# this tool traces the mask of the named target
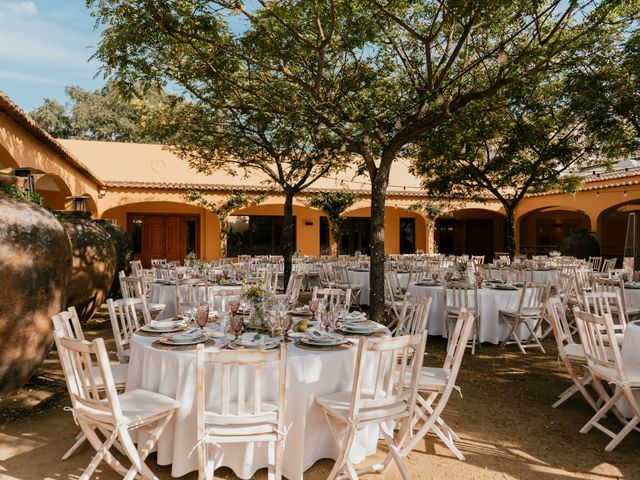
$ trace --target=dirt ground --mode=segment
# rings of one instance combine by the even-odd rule
[[[577,432],[592,413],[586,403],[576,396],[557,409],[550,408],[556,397],[568,384],[551,340],[545,340],[547,354],[533,353],[522,355],[513,348],[502,349],[492,345],[484,345],[474,356],[465,356],[458,380],[463,396],[453,395],[443,416],[461,438],[459,446],[467,461],[458,461],[432,434],[408,456],[407,461],[412,477],[418,479],[618,479],[640,479],[640,433],[633,432],[610,454],[603,450],[609,438],[594,429],[588,435]],[[78,479],[90,461],[93,451],[86,445],[66,462],[59,459],[73,442],[77,430],[70,413],[62,411],[68,400],[56,354],[52,352],[37,374],[22,391],[10,398],[0,399],[0,480]],[[441,364],[446,344],[442,338],[429,338],[427,364],[436,366]],[[87,325],[87,337],[112,337],[107,318],[99,315]],[[311,480],[325,479],[332,465],[332,460],[321,460],[304,475]],[[155,465],[155,458],[152,454],[147,462],[161,479],[170,479],[170,468]],[[93,477],[98,480],[121,478],[103,463]],[[235,478],[228,468],[216,471],[217,478]],[[366,460],[372,462],[384,456],[384,443],[380,442],[377,456]],[[401,478],[393,466],[382,478]],[[196,472],[182,477],[186,480],[197,479]],[[256,478],[266,478],[265,471],[260,471]],[[381,478],[379,474],[364,478]]]

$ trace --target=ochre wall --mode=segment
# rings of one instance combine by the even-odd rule
[[[148,202],[144,203],[139,203],[129,204],[107,210],[101,217],[105,219],[115,220],[120,227],[126,230],[127,226],[127,214],[131,213],[184,214],[195,214],[200,216],[200,257],[209,260],[214,260],[220,258],[220,245],[219,240],[220,231],[218,219],[214,214],[203,208],[190,205],[170,202]]]

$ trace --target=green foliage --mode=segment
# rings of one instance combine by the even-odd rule
[[[20,201],[30,202],[38,205],[44,207],[44,201],[42,196],[36,192],[30,193],[32,192],[24,191],[19,188],[14,184],[7,185],[3,183],[0,183],[0,188],[4,193],[10,197]]]
[[[563,256],[572,256],[577,258],[586,259],[592,256],[599,256],[599,246],[597,241],[594,237],[590,235],[586,229],[581,229],[579,230],[573,230],[561,241],[560,250]]]
[[[65,105],[47,98],[30,113],[34,120],[54,137],[93,140],[133,142],[157,142],[161,138],[151,129],[145,129],[149,112],[156,109],[157,104],[169,101],[171,97],[154,88],[143,93],[137,89],[127,92],[127,97],[114,82],[108,82],[102,89],[90,91],[77,86],[67,86],[65,92],[68,100]]]
[[[342,215],[345,211],[358,201],[359,197],[357,194],[350,192],[323,192],[312,195],[307,202],[311,207],[323,210],[327,215],[330,221],[332,237],[339,247],[341,238],[343,233],[344,219]]]

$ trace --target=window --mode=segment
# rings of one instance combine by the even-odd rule
[[[282,251],[282,246],[283,216],[245,216],[239,217],[231,216],[228,221],[229,225],[227,241],[227,252],[228,256],[248,255],[279,255]],[[296,251],[296,218],[294,218],[293,250]]]
[[[139,255],[142,253],[142,244],[143,230],[142,219],[133,219],[132,222],[132,232],[131,232],[134,249],[134,254]]]
[[[326,216],[321,216],[320,219],[320,254],[323,255],[330,255],[330,246],[331,240],[329,222]]]
[[[400,232],[399,230],[400,238],[400,254],[411,254],[415,253],[415,235],[416,231],[415,218],[400,218]]]
[[[190,252],[197,253],[197,241],[196,237],[197,227],[197,220],[186,220],[186,250],[187,254],[192,253]]]
[[[340,254],[348,254],[353,255],[357,251],[363,254],[370,254],[370,226],[371,222],[369,217],[345,217],[343,234],[340,241]]]

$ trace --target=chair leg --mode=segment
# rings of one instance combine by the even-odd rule
[[[267,480],[275,480],[275,461],[276,463],[275,456],[275,441],[270,441],[267,446],[268,460],[268,467]]]
[[[381,432],[389,448],[391,454],[397,466],[403,480],[407,480],[411,479],[411,476],[404,461],[399,448],[394,439],[392,434],[389,431],[388,433],[386,424],[382,423],[380,427]]]
[[[338,454],[333,468],[327,477],[327,480],[332,480],[339,477],[341,472],[346,469],[349,471],[350,476],[353,476],[353,468],[350,464],[349,457],[348,457],[355,434],[354,430],[346,424],[344,432],[342,432],[343,437],[343,442],[340,442],[340,434],[337,429],[335,422],[325,410],[325,414],[333,438],[335,443],[338,448]]]
[[[62,462],[66,460],[77,451],[77,450],[87,439],[86,435],[81,431],[76,435],[74,444],[71,446],[61,458]]]
[[[79,480],[88,480],[103,459],[112,468],[121,475],[127,474],[127,469],[118,462],[110,452],[110,448],[116,440],[118,431],[114,429],[104,442],[99,438],[95,432],[95,427],[80,420],[80,425],[89,442],[96,450],[96,454],[92,459],[90,463],[81,476]]]
[[[414,435],[407,445],[403,447],[401,452],[402,456],[406,456],[417,444],[421,440],[426,437],[429,431],[435,423],[447,404],[452,388],[447,388],[441,395],[436,406],[433,411],[429,416],[429,418],[421,428],[418,433]],[[418,401],[422,400],[420,397]]]

